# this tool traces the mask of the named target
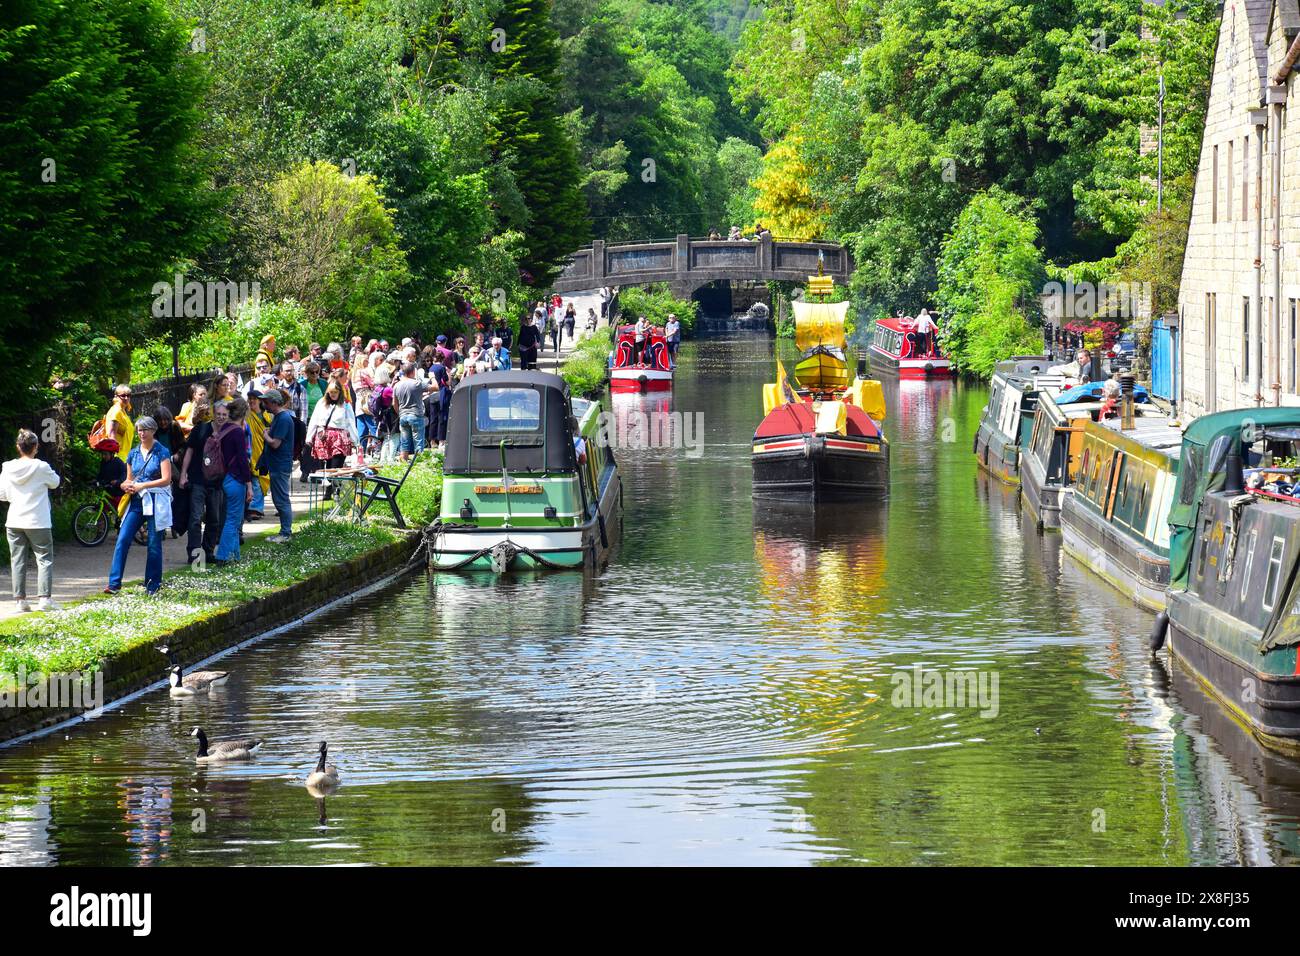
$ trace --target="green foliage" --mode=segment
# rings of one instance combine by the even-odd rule
[[[1040,318],[1038,297],[1046,279],[1036,223],[1022,202],[995,187],[974,197],[959,217],[952,233],[945,238],[940,255],[938,300],[945,316],[939,333],[944,350],[963,371],[987,378],[998,360],[1017,353],[1035,353],[1041,350],[1042,338],[1033,321]]]
[[[573,394],[583,396],[593,395],[603,390],[608,377],[608,357],[613,347],[613,332],[609,327],[602,327],[580,341],[561,368],[560,375],[568,383]]]
[[[732,224],[747,227],[756,220],[755,202],[758,197],[758,190],[753,184],[763,170],[762,153],[758,147],[735,137],[728,137],[718,149],[718,164],[725,192],[724,220],[716,224],[724,236]]]
[[[28,386],[43,387],[53,358],[46,351],[76,323],[88,323],[102,333],[125,341],[147,323],[148,289],[177,261],[196,254],[220,233],[221,222],[214,209],[219,196],[209,186],[209,158],[195,147],[204,81],[202,63],[186,53],[189,31],[155,0],[122,0],[118,2],[7,0],[0,8],[0,310],[6,324],[0,352],[19,406],[34,407],[43,397],[28,392]]]
[[[550,21],[551,0],[505,0],[495,25],[504,32],[504,48],[491,60],[493,75],[504,81],[503,95],[493,110],[497,131],[493,144],[496,155],[506,158],[526,210],[526,219],[507,220],[509,225],[524,232],[527,251],[520,265],[542,289],[548,286],[560,272],[560,264],[591,235],[580,180],[576,143],[567,135],[557,111],[557,91],[561,82],[558,37]]]
[[[619,292],[618,301],[622,316],[621,321],[630,322],[643,315],[654,325],[663,326],[669,314],[675,314],[680,322],[683,336],[688,338],[693,332],[698,313],[698,303],[692,300],[684,300],[675,297],[666,283],[660,283],[647,287],[624,287]]]
[[[972,197],[995,185],[1028,201],[1045,256],[1063,264],[1107,259],[1138,229],[1153,196],[1154,154],[1140,155],[1139,127],[1154,123],[1158,71],[1167,76],[1165,176],[1176,184],[1196,165],[1218,17],[1216,5],[1205,0],[1165,6],[1132,0],[1084,0],[1071,4],[998,0],[794,0],[766,7],[762,19],[746,27],[732,70],[733,87],[741,102],[757,110],[759,126],[771,141],[796,142],[813,202],[827,207],[829,236],[850,244],[858,266],[853,288],[867,312],[911,311],[930,302],[939,247]],[[1139,26],[1150,27],[1151,39],[1143,39]]]
[[[373,177],[367,175],[347,176],[330,162],[305,163],[275,180],[269,190],[262,267],[272,294],[301,302],[318,326],[342,324],[346,334],[355,328],[372,334],[395,334],[396,293],[409,277],[405,254],[399,245],[392,218]]]
[[[344,329],[340,322],[322,325],[314,322],[302,306],[291,300],[264,302],[250,299],[235,316],[215,318],[203,331],[180,346],[180,366],[191,368],[225,368],[252,363],[263,336],[274,335],[280,355],[290,345],[298,345],[304,354],[310,341],[325,342],[342,339]],[[172,371],[172,354],[170,346],[161,342],[153,342],[135,350],[132,356],[132,380],[146,381],[169,377]]]

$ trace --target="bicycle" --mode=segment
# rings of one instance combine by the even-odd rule
[[[116,506],[108,492],[108,484],[97,481],[93,485],[99,492],[95,499],[77,508],[73,515],[72,524],[73,534],[80,544],[87,547],[95,547],[103,543],[111,529],[119,528],[121,523]],[[138,544],[148,545],[148,526],[142,523],[135,535],[135,540]]]

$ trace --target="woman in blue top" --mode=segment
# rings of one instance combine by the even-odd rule
[[[172,468],[170,449],[155,440],[158,424],[154,418],[144,415],[135,424],[139,444],[131,450],[126,461],[127,477],[121,489],[131,497],[118,534],[105,594],[117,594],[121,587],[127,555],[140,525],[147,522],[148,534],[145,585],[148,594],[154,595],[161,588],[163,559],[162,543],[165,530],[171,526],[171,490]]]

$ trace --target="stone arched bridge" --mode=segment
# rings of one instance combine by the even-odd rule
[[[667,282],[679,298],[690,298],[700,287],[719,280],[788,280],[800,282],[817,273],[819,254],[823,257],[823,272],[840,284],[846,284],[852,271],[851,257],[844,247],[836,243],[776,240],[769,236],[754,240],[707,240],[679,234],[674,240],[607,243],[601,239],[577,251],[554,286],[560,294],[613,286],[625,286]]]

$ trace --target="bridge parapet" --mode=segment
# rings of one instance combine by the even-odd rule
[[[720,240],[694,239],[682,233],[673,240],[607,244],[601,239],[576,252],[554,286],[560,294],[607,286],[621,286],[668,282],[679,297],[686,298],[703,285],[725,279],[756,281],[785,280],[802,282],[817,271],[819,253],[823,258],[823,271],[842,284],[847,282],[853,268],[848,250],[837,243],[778,240],[768,236],[758,240]]]

